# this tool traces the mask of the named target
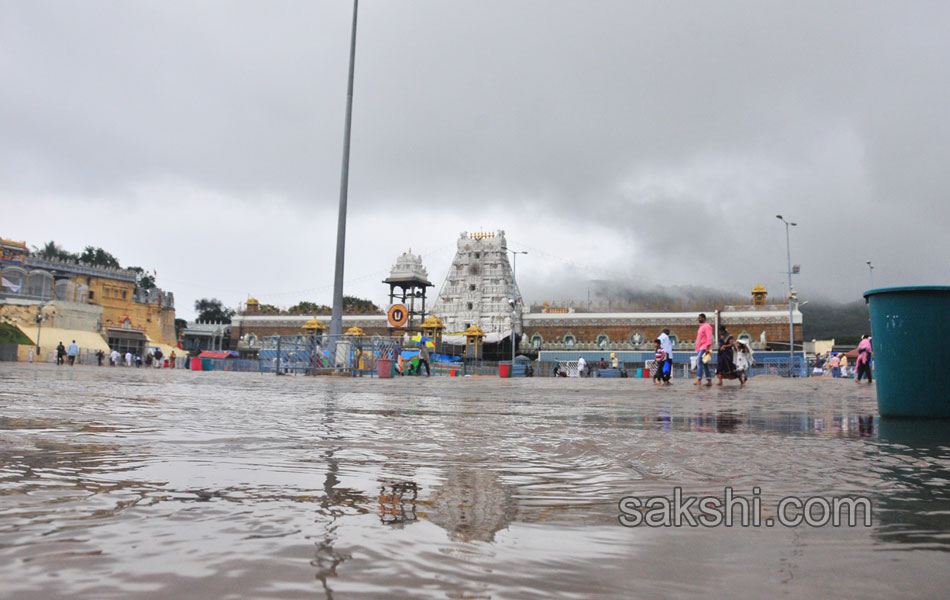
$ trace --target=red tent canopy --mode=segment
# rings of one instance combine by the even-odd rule
[[[228,351],[210,351],[206,350],[201,352],[198,356],[198,358],[227,358],[233,355]]]

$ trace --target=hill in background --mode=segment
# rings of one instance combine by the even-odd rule
[[[804,328],[804,340],[810,340],[834,339],[837,344],[856,345],[864,334],[870,334],[869,310],[866,301],[860,300],[852,303],[812,302],[800,307],[803,316]]]

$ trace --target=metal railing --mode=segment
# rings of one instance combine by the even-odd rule
[[[258,364],[260,372],[270,372],[279,374],[308,375],[324,374],[332,372],[340,372],[359,376],[376,374],[380,358],[392,358],[399,339],[376,336],[364,336],[296,335],[262,337],[262,348],[258,354]]]
[[[759,352],[754,354],[754,363],[748,372],[749,376],[763,375],[767,374],[783,376],[808,377],[811,372],[807,362],[801,353],[795,355],[793,367],[790,373],[788,353],[783,352]],[[649,357],[653,353],[638,352],[636,353],[624,353],[621,363],[621,368],[626,370],[631,378],[635,378],[637,369],[642,369],[651,376],[654,361]],[[695,378],[695,370],[691,360],[696,357],[693,353],[675,352],[672,377],[677,378]],[[551,360],[541,360],[535,370],[536,376],[550,377],[555,375],[555,362]],[[565,372],[570,376],[577,376],[577,361],[578,360],[559,360],[560,370]],[[599,359],[585,356],[592,375],[599,367]],[[714,372],[717,357],[714,351],[711,363]]]

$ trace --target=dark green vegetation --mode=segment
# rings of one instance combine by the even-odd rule
[[[11,324],[5,323],[0,323],[0,343],[7,344],[31,345],[34,343],[16,327]]]
[[[809,340],[835,339],[836,344],[856,345],[864,334],[870,334],[870,323],[868,306],[862,299],[851,303],[811,302],[800,309],[803,315],[804,329],[804,339]]]
[[[209,299],[204,298],[196,300],[194,306],[195,310],[198,314],[197,318],[199,321],[229,323],[231,322],[231,318],[235,313],[234,309],[224,307],[221,300],[214,298]]]
[[[260,304],[259,309],[261,314],[318,315],[331,315],[332,307],[325,305],[320,305],[310,301],[301,301],[285,310],[270,304]],[[382,314],[381,309],[370,300],[349,296],[343,296],[343,312],[348,315],[361,314]]]

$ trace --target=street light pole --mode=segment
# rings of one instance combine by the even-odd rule
[[[39,362],[40,352],[40,340],[42,327],[42,323],[43,319],[42,312],[43,304],[41,304],[37,315],[36,320],[38,327],[36,343],[35,362]]]
[[[350,140],[355,62],[356,38],[358,6],[358,0],[354,0],[350,51],[343,154],[340,191],[334,283],[333,301],[330,326],[330,333],[336,340],[342,333],[343,283],[348,183],[350,148]]]
[[[871,261],[867,259],[866,264],[867,264],[869,269],[870,283],[870,288],[868,289],[874,289],[873,271],[874,267]]]
[[[794,294],[792,287],[792,267],[790,257],[790,226],[797,226],[797,223],[786,221],[781,214],[775,216],[785,224],[786,234],[788,277],[789,326],[789,376],[791,377],[793,372],[794,356],[794,340],[793,317],[793,306],[792,301]]]
[[[515,320],[517,302],[520,300],[520,294],[518,291],[516,280],[516,260],[518,254],[527,254],[527,251],[521,251],[507,250],[513,255],[513,276],[512,281],[513,285],[512,294],[512,307],[511,330],[512,352],[511,363],[512,361],[511,368],[513,369],[516,351]]]

